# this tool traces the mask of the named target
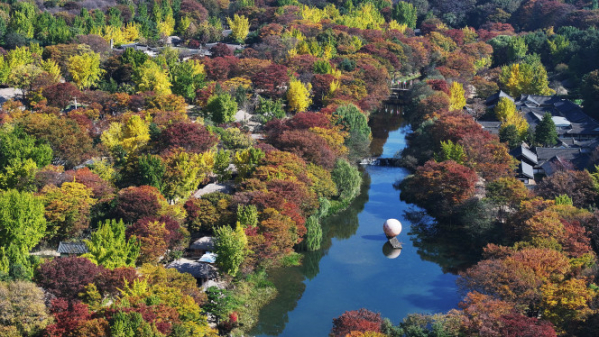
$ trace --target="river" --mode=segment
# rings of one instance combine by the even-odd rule
[[[255,336],[327,336],[332,326],[332,319],[341,315],[344,311],[364,308],[380,313],[397,324],[409,313],[427,313],[444,312],[456,307],[460,299],[455,282],[457,276],[447,271],[454,271],[459,264],[449,245],[451,240],[428,239],[421,228],[406,219],[422,213],[418,209],[399,200],[399,191],[393,187],[393,183],[404,178],[408,173],[404,168],[366,166],[361,195],[344,211],[323,221],[323,242],[320,251],[304,253],[303,266],[275,269],[269,274],[279,293],[275,299],[261,310],[258,323],[249,334]],[[400,118],[387,115],[377,115],[370,119],[374,137],[370,148],[373,155],[392,156],[406,146],[405,137],[408,127],[403,124]],[[405,228],[398,238],[403,245],[400,255],[392,260],[382,253],[386,239],[382,231],[382,225],[387,218],[398,218]]]

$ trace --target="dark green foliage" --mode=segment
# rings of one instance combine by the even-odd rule
[[[314,63],[313,69],[314,67],[314,73],[317,74],[330,74],[332,70],[332,67],[329,61],[325,60],[319,60]]]
[[[543,146],[552,146],[556,143],[558,139],[558,135],[557,133],[555,124],[552,119],[552,115],[549,113],[545,113],[541,122],[536,126],[535,133],[535,143],[539,144]]]
[[[230,94],[226,93],[220,93],[222,94],[215,95],[210,98],[205,108],[205,110],[208,114],[213,122],[217,124],[228,123],[234,121],[234,117],[237,111],[238,107],[236,102],[232,98]]]
[[[506,127],[501,128],[499,133],[500,141],[506,143],[510,149],[512,149],[520,145],[521,141],[521,140],[515,125],[509,125]]]
[[[282,101],[279,99],[275,100],[269,99],[265,99],[259,96],[259,104],[256,109],[255,112],[260,115],[260,122],[265,123],[273,119],[280,119],[285,117],[286,115],[283,105]]]

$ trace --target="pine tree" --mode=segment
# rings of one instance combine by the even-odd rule
[[[400,24],[404,24],[408,27],[413,29],[416,27],[417,19],[417,10],[412,4],[403,1],[399,1],[393,8],[392,17]]]
[[[546,113],[543,117],[542,121],[536,126],[535,133],[535,142],[544,146],[552,146],[556,143],[558,139],[558,135],[557,133],[555,124],[552,119],[552,115],[550,113]]]

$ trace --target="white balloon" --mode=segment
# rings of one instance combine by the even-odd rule
[[[387,237],[393,237],[397,236],[401,233],[402,229],[402,226],[400,222],[396,219],[389,219],[387,220],[386,220],[383,226],[383,228],[384,232]]]

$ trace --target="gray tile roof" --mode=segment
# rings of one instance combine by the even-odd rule
[[[88,249],[84,242],[60,242],[59,245],[58,249],[58,253],[65,254],[78,254],[76,255],[88,253]]]
[[[532,166],[525,162],[521,162],[520,164],[520,168],[522,175],[529,178],[534,179],[534,175],[533,168]]]
[[[195,250],[199,250],[210,251],[214,250],[215,242],[215,237],[206,236],[201,238],[200,238],[195,241],[191,244],[189,248]]]

